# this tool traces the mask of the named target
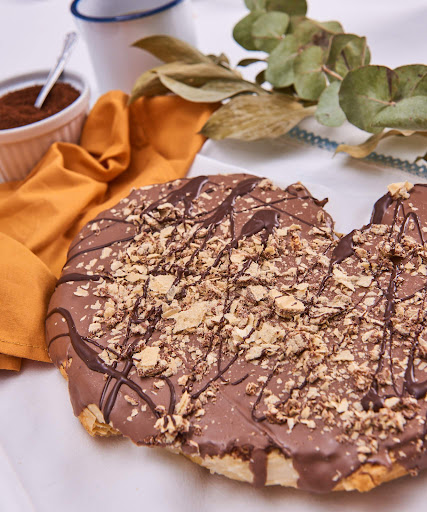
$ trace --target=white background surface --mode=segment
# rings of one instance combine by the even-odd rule
[[[193,512],[228,511],[307,511],[322,512],[425,511],[427,499],[427,472],[413,479],[406,478],[385,485],[365,495],[355,493],[318,496],[290,489],[270,488],[260,490],[216,476],[182,458],[165,453],[159,449],[138,448],[125,439],[91,439],[72,414],[65,383],[57,370],[48,364],[24,362],[21,373],[0,371],[0,512],[30,511],[123,511],[128,510]],[[329,197],[328,211],[335,216],[338,231],[345,232],[368,221],[373,201],[383,194],[388,183],[413,178],[404,172],[377,167],[318,149],[286,142],[244,144],[232,141],[217,143],[208,141],[196,159],[190,174],[229,172],[236,166],[272,178],[283,186],[301,179],[317,197]],[[311,0],[309,15],[317,19],[339,19],[347,31],[367,35],[373,56],[373,62],[393,66],[425,61],[426,51],[427,0]],[[75,27],[66,0],[0,0],[0,80],[17,73],[50,66],[55,60],[65,32]],[[231,28],[244,14],[243,0],[193,0],[200,49],[207,52],[226,52],[235,64],[246,53],[231,40]],[[94,100],[98,94],[85,45],[80,42],[70,60],[70,67],[84,73],[90,81]]]

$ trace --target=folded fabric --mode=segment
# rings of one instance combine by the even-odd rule
[[[21,358],[49,361],[45,343],[44,324],[48,301],[66,258],[66,254],[71,241],[86,222],[103,210],[112,206],[128,194],[131,188],[173,180],[184,176],[205,139],[198,133],[215,106],[191,103],[176,97],[144,98],[127,107],[127,95],[119,91],[111,91],[99,99],[89,115],[82,133],[80,144],[55,143],[23,182],[0,183],[0,369],[20,370]]]

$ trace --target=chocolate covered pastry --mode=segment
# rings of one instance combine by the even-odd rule
[[[70,248],[67,262],[50,303],[46,326],[50,357],[68,380],[73,410],[91,435],[124,434],[137,444],[163,446],[223,475],[258,485],[285,485],[321,492],[345,489],[369,490],[377,484],[426,467],[427,336],[425,330],[425,305],[427,290],[427,255],[423,238],[427,228],[427,188],[422,185],[396,184],[376,203],[370,224],[336,240],[331,217],[300,183],[281,190],[268,180],[248,175],[223,175],[186,179],[136,190],[114,208],[99,215],[83,229]]]

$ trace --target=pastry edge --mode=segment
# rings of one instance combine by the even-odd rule
[[[356,490],[360,492],[366,492],[384,483],[408,474],[407,469],[397,462],[393,462],[390,467],[378,464],[365,463],[354,472],[337,483],[332,491],[349,491]],[[222,456],[208,456],[204,457],[183,453],[179,447],[165,447],[172,453],[184,455],[193,462],[208,469],[212,473],[216,473],[238,481],[253,483],[254,477],[251,469],[249,460],[244,460],[234,455],[226,454]],[[299,476],[293,465],[292,459],[285,456],[280,451],[276,450],[269,453],[267,457],[267,471],[266,486],[278,485],[297,488]],[[90,404],[79,414],[78,418],[87,432],[92,436],[113,436],[122,435],[119,431],[104,422],[102,414],[98,407],[94,404]]]
[[[356,490],[360,492],[367,492],[381,484],[409,474],[407,469],[395,460],[390,467],[379,464],[365,463],[354,472],[338,482],[332,491],[349,491]],[[207,456],[203,458],[199,455],[184,454],[178,447],[166,447],[170,452],[183,455],[199,465],[206,468],[212,473],[216,473],[238,481],[253,483],[254,476],[251,470],[249,461],[241,459],[234,455],[226,454],[222,456]],[[267,469],[266,486],[277,485],[297,488],[299,475],[293,466],[292,459],[285,456],[280,452],[276,450],[269,453],[267,457]],[[105,422],[102,413],[96,404],[90,404],[79,414],[78,418],[85,429],[92,437],[100,436],[104,437],[121,436],[121,432]],[[64,365],[60,365],[60,372],[67,381],[68,379]]]

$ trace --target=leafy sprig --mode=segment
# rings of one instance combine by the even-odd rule
[[[410,136],[416,133],[427,135],[427,66],[420,64],[403,66],[393,70],[383,66],[370,65],[370,51],[365,37],[346,33],[338,21],[320,22],[306,17],[307,7],[306,0],[244,0],[250,12],[233,29],[233,37],[241,46],[249,51],[265,52],[265,58],[246,58],[239,62],[238,68],[262,62],[264,68],[253,82],[245,80],[237,70],[232,68],[226,56],[205,55],[186,43],[167,36],[153,36],[139,40],[134,45],[153,54],[166,63],[143,74],[135,83],[130,102],[139,97],[173,93],[193,102],[223,102],[222,106],[212,115],[202,130],[203,134],[214,139],[233,138],[247,140],[277,137],[286,133],[306,117],[314,115],[319,123],[332,127],[339,127],[346,121],[374,135],[358,146],[341,145],[338,149],[357,157],[367,156],[382,139],[396,135]]]

